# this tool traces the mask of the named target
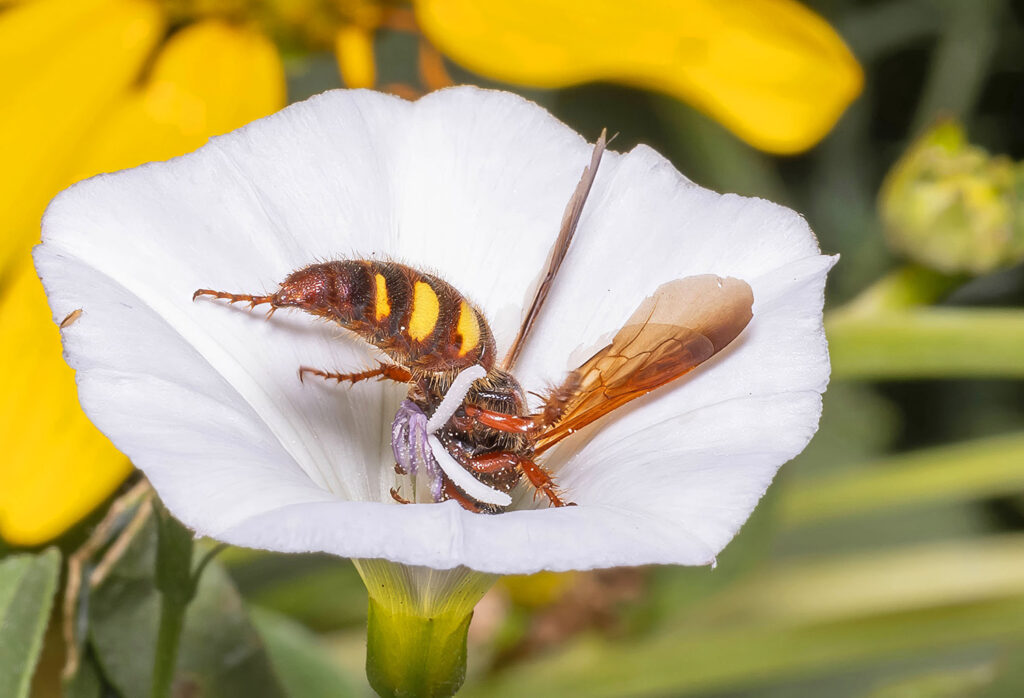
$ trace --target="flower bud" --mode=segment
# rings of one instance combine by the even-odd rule
[[[1024,167],[1003,156],[992,156],[982,149],[968,144],[961,125],[944,121],[926,132],[889,171],[880,196],[881,214],[891,245],[919,263],[946,273],[965,272],[980,274],[1024,260]]]

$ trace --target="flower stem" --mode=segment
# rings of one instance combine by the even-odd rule
[[[922,308],[917,310],[881,313],[877,315],[831,314],[826,318],[826,333],[828,337],[834,378],[874,380],[887,379],[977,377],[1024,377],[1024,312],[1016,310],[976,310],[945,308]]]
[[[160,621],[151,685],[151,698],[170,698],[181,635],[183,629],[187,602],[183,603],[172,595],[162,594]]]
[[[156,507],[157,543],[154,582],[161,599],[160,622],[151,680],[151,698],[170,698],[181,636],[183,630],[186,610],[195,593],[199,576],[192,573],[193,539],[191,531],[171,516],[162,505]]]
[[[388,697],[431,698],[454,695],[465,678],[467,651],[467,634],[474,607],[497,577],[462,568],[442,570],[396,564],[380,560],[358,560],[354,563],[369,591],[367,658],[367,676],[371,685],[379,695]]]
[[[828,313],[825,320],[834,377],[861,380],[979,377],[1024,377],[1024,312],[1017,310],[938,307],[931,305],[962,283],[965,277],[946,275],[920,267],[908,266],[896,270],[867,289],[849,304]]]

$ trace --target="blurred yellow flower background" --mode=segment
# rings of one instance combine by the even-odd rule
[[[0,241],[0,264],[4,270],[0,301],[0,360],[6,371],[0,411],[6,455],[0,465],[0,534],[10,543],[32,545],[53,538],[97,505],[129,472],[130,466],[78,409],[72,373],[61,358],[59,342],[27,252],[38,238],[39,220],[47,202],[61,189],[84,177],[169,157],[198,148],[210,135],[227,131],[282,107],[285,102],[284,72],[274,44],[254,31],[212,20],[191,24],[164,40],[168,21],[158,4],[141,0],[39,0],[15,6],[0,15],[0,64],[11,67],[0,76],[4,105],[0,114],[0,146],[5,166],[0,172],[0,209],[4,210],[5,229]]]
[[[277,44],[304,51],[333,50],[343,83],[353,88],[378,85],[373,37],[381,28],[421,35],[418,61],[421,87],[391,86],[407,96],[451,83],[439,52],[480,75],[520,86],[558,87],[601,79],[658,90],[692,103],[757,148],[785,154],[809,148],[826,134],[861,88],[861,69],[826,21],[792,0],[648,0],[632,3],[592,0],[508,1],[418,0],[412,5],[381,0],[37,0],[9,3],[0,12],[0,93],[1,209],[5,225],[0,240],[0,358],[6,371],[0,408],[6,457],[0,463],[0,536],[16,545],[36,545],[60,534],[109,495],[130,470],[130,464],[89,423],[78,408],[72,374],[60,356],[59,341],[29,259],[46,203],[60,190],[86,177],[192,151],[214,134],[224,133],[286,105],[285,71]]]

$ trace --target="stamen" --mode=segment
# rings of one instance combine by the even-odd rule
[[[412,457],[409,440],[409,424],[407,420],[396,418],[392,426],[392,436],[391,443],[396,463],[402,470],[404,474],[411,475],[415,475],[415,469]]]
[[[474,364],[457,375],[434,413],[427,422],[427,432],[433,434],[443,427],[461,406],[473,383],[486,375],[486,371],[480,364]]]

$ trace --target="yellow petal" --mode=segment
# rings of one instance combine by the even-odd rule
[[[72,181],[100,172],[131,167],[146,161],[169,158],[198,148],[211,136],[226,132],[280,109],[286,103],[284,69],[275,46],[261,34],[214,20],[188,26],[174,35],[159,55],[149,78],[141,88],[124,97],[92,135],[76,158],[77,166]]]
[[[812,146],[830,130],[848,104],[860,91],[863,79],[860,67],[838,35],[823,19],[794,0],[645,0],[626,4],[617,0],[494,0],[416,0],[417,17],[424,33],[449,57],[479,74],[514,84],[541,87],[561,87],[593,80],[610,80],[665,92],[695,105],[755,147],[775,153],[794,153]]]
[[[40,543],[60,533],[108,496],[130,470],[128,462],[92,427],[78,406],[72,374],[61,358],[59,339],[27,255],[14,262],[24,267],[12,285],[5,285],[0,296],[0,359],[14,380],[6,380],[0,404],[0,419],[4,419],[5,458],[0,463],[0,533],[10,542],[27,545]],[[47,156],[67,165],[52,174],[46,199],[65,185],[94,173],[130,167],[148,160],[168,158],[201,146],[210,135],[225,132],[279,109],[285,102],[283,69],[275,47],[261,35],[212,20],[176,32],[156,60],[148,80],[138,89],[127,89],[128,81],[123,79],[116,94],[109,90],[102,102],[91,92],[85,96],[96,101],[98,115],[67,133],[61,153]],[[62,89],[58,74],[46,74],[56,92]],[[56,164],[23,157],[31,168]],[[27,107],[9,118],[26,121]],[[33,222],[29,241],[37,234],[38,224]],[[25,54],[48,47],[45,41]],[[0,42],[7,25],[0,21]],[[32,85],[21,85],[22,91],[32,92]],[[32,215],[38,217],[43,201]]]
[[[53,538],[93,509],[123,480],[131,468],[126,458],[90,423],[78,406],[73,371],[64,363],[58,329],[52,321],[41,285],[27,255],[6,283],[0,306],[0,365],[4,370],[3,389],[0,393],[0,439],[4,452],[0,465],[0,535],[12,544],[35,545]]]
[[[140,69],[164,30],[162,15],[154,4],[141,0],[38,0],[13,7],[0,14],[0,77],[0,146],[4,167],[0,169],[0,211],[4,211],[4,231],[0,236],[0,269],[6,268],[15,255],[23,254],[38,237],[39,220],[46,203],[66,184],[72,164],[68,153],[82,140],[113,101],[136,80]]]
[[[530,608],[540,608],[551,605],[563,597],[580,577],[580,573],[574,571],[564,572],[555,572],[543,571],[530,575],[511,575],[502,577],[499,581],[499,585],[505,590],[511,600],[518,605]]]
[[[352,88],[371,88],[375,85],[376,75],[375,62],[372,32],[354,25],[348,25],[340,28],[335,38],[335,52],[341,77],[346,86]]]

